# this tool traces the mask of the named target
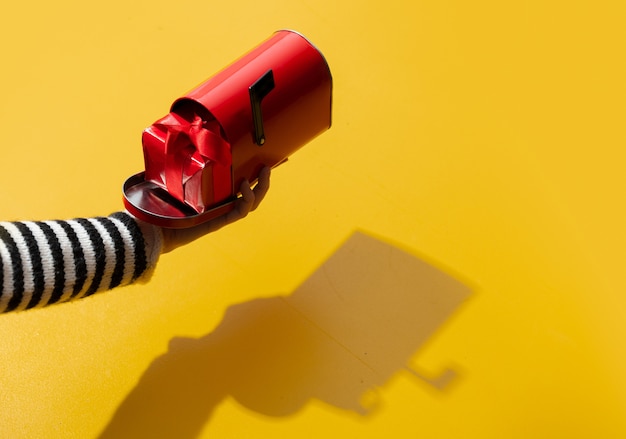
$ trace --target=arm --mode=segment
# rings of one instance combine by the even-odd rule
[[[156,264],[161,245],[161,238],[157,228],[139,223],[127,213],[120,212],[107,217],[63,221],[19,222],[0,222],[0,282],[2,286],[0,297],[0,312],[21,310],[63,302],[91,295],[96,292],[129,284],[140,278]]]
[[[126,212],[119,212],[106,217],[60,221],[46,221],[0,222],[0,313],[40,307],[86,297],[95,293],[130,284],[139,280],[148,280],[160,254],[167,252],[243,218],[258,206],[269,188],[269,169],[264,169],[259,176],[259,182],[253,191],[246,182],[241,187],[242,196],[234,210],[224,216],[190,229],[164,229],[139,221]]]

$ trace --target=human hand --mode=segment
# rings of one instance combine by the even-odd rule
[[[236,202],[235,208],[231,211],[221,216],[202,224],[186,229],[178,229],[162,228],[163,242],[162,253],[166,253],[191,242],[209,233],[219,230],[225,226],[244,218],[252,211],[256,209],[265,196],[269,188],[271,171],[269,167],[265,167],[260,172],[256,186],[251,188],[249,182],[245,181],[241,184],[240,189],[242,196]]]

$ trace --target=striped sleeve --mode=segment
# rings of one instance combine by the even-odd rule
[[[153,271],[161,251],[162,239],[160,228],[139,221],[124,211],[106,217],[82,218],[66,221],[46,221],[0,222],[0,313],[40,307],[73,300],[138,281],[147,280]]]

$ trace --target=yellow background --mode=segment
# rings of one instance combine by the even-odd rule
[[[143,170],[140,131],[167,112],[171,101],[279,29],[292,27],[309,37],[325,54],[334,75],[334,126],[274,172],[269,197],[251,217],[162,258],[152,281],[75,303],[0,317],[0,438],[96,438],[149,367],[177,337],[199,338],[211,333],[231,305],[291,293],[357,229],[371,233],[444,270],[473,289],[470,299],[410,360],[430,373],[452,365],[459,375],[445,391],[432,388],[402,368],[371,394],[377,405],[367,416],[313,398],[288,416],[268,416],[249,409],[227,396],[202,423],[200,437],[481,437],[626,437],[625,313],[626,215],[624,204],[626,144],[626,8],[622,1],[429,1],[345,2],[324,0],[113,2],[11,2],[0,14],[0,114],[2,138],[0,196],[3,220],[64,218],[107,214],[121,208],[121,184],[130,175]]]

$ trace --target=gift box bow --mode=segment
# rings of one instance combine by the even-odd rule
[[[199,154],[204,162],[209,161],[213,162],[224,167],[230,167],[232,163],[232,157],[230,145],[220,134],[220,124],[215,120],[205,120],[195,114],[191,121],[175,113],[170,113],[152,125],[166,133],[165,144],[165,184],[169,193],[184,202],[184,184],[191,174],[187,168],[190,164],[194,155]],[[231,182],[214,181],[215,184],[222,184],[230,187]],[[202,170],[200,166],[196,171]]]

